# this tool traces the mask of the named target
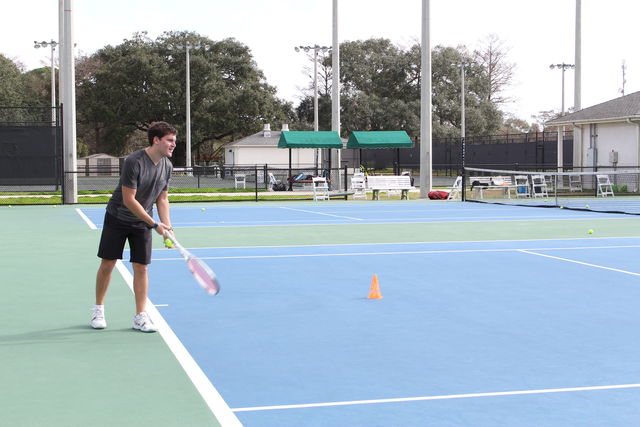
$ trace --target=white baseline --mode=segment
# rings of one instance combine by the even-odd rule
[[[400,398],[377,399],[369,400],[342,401],[318,403],[264,406],[237,408],[230,409],[236,412],[265,411],[270,410],[294,409],[322,407],[373,404],[437,400],[487,397],[539,394],[552,393],[575,392],[588,391],[639,388],[640,384],[623,384],[615,385],[562,388],[512,391],[477,393],[427,396]]]
[[[186,373],[221,426],[238,427],[243,426],[238,419],[195,361],[157,309],[148,299],[147,301],[147,309],[158,329],[158,331]],[[133,293],[133,278],[131,274],[124,265],[122,261],[118,259],[116,266],[118,270]]]

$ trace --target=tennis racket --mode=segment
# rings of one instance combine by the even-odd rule
[[[178,250],[183,257],[189,269],[200,286],[207,292],[212,295],[218,294],[220,290],[220,285],[216,275],[204,262],[188,251],[182,246],[172,234],[166,233],[164,237],[172,242],[173,246]]]

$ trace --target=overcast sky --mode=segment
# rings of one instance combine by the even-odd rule
[[[296,45],[332,45],[332,0],[108,0],[75,0],[75,39],[79,52],[89,55],[105,45],[117,45],[137,31],[147,31],[152,39],[167,30],[192,31],[215,40],[232,37],[249,46],[258,65],[270,84],[278,88],[278,96],[296,104],[301,96],[300,89],[308,85],[308,78],[303,70],[308,63],[305,55],[294,51]],[[561,71],[548,69],[551,63],[574,63],[575,0],[431,0],[431,45],[466,46],[471,50],[480,47],[488,35],[496,34],[509,49],[508,60],[516,65],[513,83],[508,95],[515,100],[504,108],[529,122],[539,111],[561,108]],[[640,51],[637,47],[637,20],[640,15],[640,0],[582,0],[582,108],[621,96],[623,60],[626,64],[625,94],[640,90]],[[401,47],[407,47],[420,40],[422,0],[339,0],[339,37],[341,41],[362,40],[373,37],[389,39]],[[33,41],[58,39],[58,0],[18,0],[2,2],[3,24],[0,28],[0,53],[32,69],[49,64],[49,49],[34,49]],[[566,71],[565,103],[567,109],[573,105],[574,72]]]

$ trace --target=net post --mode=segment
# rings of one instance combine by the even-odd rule
[[[464,202],[466,201],[466,171],[464,167],[463,166],[461,176],[462,180],[461,185],[461,201]]]
[[[344,191],[347,192],[348,190],[348,183],[347,170],[347,166],[346,163],[343,167],[344,173]],[[347,200],[347,196],[345,194],[345,200]]]
[[[266,164],[265,164],[263,166],[263,178],[265,187],[265,191],[268,191],[269,189],[268,169],[268,165]]]
[[[255,185],[255,201],[258,202],[258,169],[257,165],[254,165],[254,169]]]

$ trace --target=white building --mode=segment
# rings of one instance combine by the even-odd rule
[[[631,94],[618,98],[548,121],[545,125],[558,126],[573,126],[574,130],[573,155],[573,168],[614,167],[640,167],[640,91]]]
[[[289,151],[291,151],[291,167],[295,169],[311,168],[315,166],[316,162],[316,155],[320,155],[321,150],[309,149],[297,149],[291,150],[278,148],[281,131],[272,131],[267,123],[262,131],[239,140],[225,145],[224,150],[224,167],[238,167],[260,165],[268,164],[270,168],[289,168]],[[282,130],[289,130],[288,125],[282,124]],[[319,164],[322,159],[318,159]]]
[[[81,175],[82,176],[119,176],[120,172],[120,165],[123,161],[124,157],[121,158],[102,153],[98,153],[85,157],[79,158],[77,162],[77,168]]]

